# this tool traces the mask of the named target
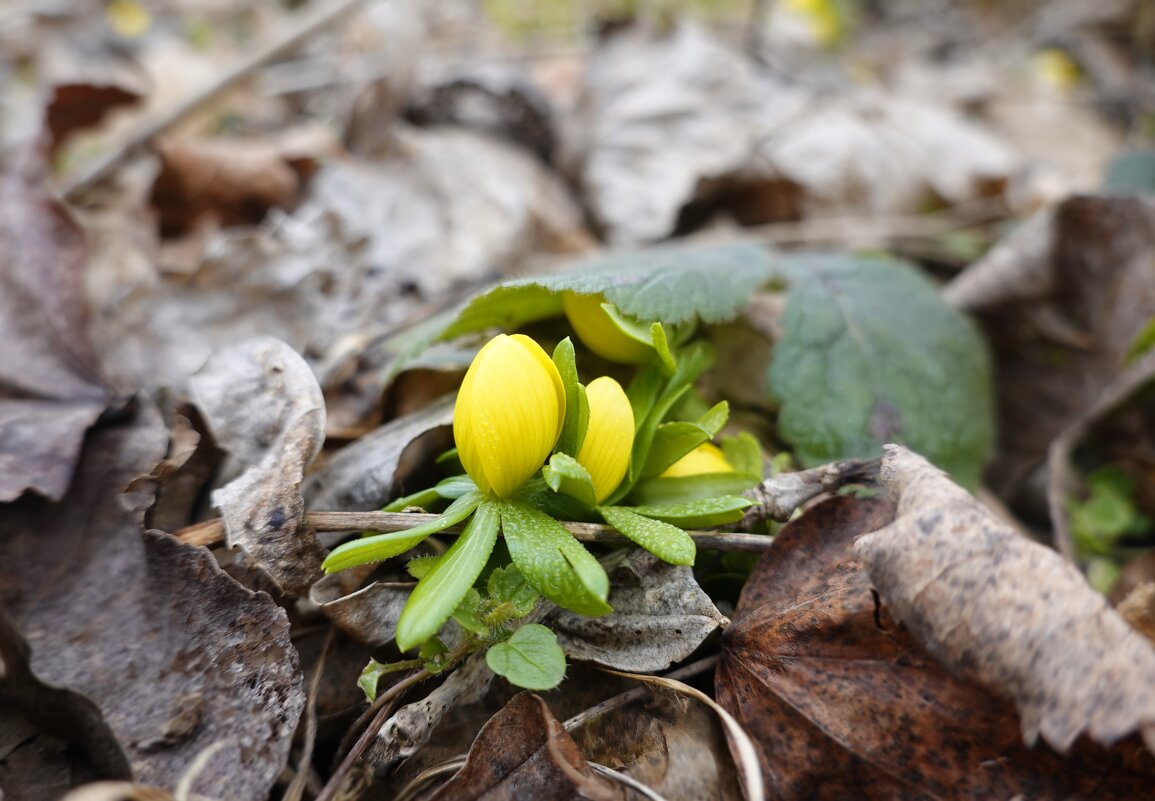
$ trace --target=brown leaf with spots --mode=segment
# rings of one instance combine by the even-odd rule
[[[235,457],[244,472],[213,493],[213,504],[222,510],[228,545],[243,549],[282,591],[302,596],[321,575],[322,548],[305,521],[301,487],[305,470],[317,455],[324,441],[325,408],[322,393],[309,366],[290,346],[272,337],[261,337],[240,343],[215,355],[203,371],[192,379],[192,392],[218,443]]]
[[[1034,801],[1066,798],[1137,799],[1146,797],[1155,771],[1152,761],[1121,750],[1109,753],[1085,742],[1064,758],[1042,745],[1029,750],[1023,743],[1013,706],[974,684],[954,678],[905,631],[877,609],[869,578],[851,549],[856,538],[892,523],[894,509],[887,501],[839,497],[821,503],[782,530],[749,579],[723,643],[716,684],[719,701],[738,718],[759,747],[769,799],[820,801],[905,799],[953,801],[1024,797]]]
[[[561,801],[565,799],[590,799],[594,801],[619,801],[625,797],[623,789],[594,773],[571,738],[540,697],[526,692],[515,697],[483,727],[472,747],[463,768],[432,797],[431,801],[491,801],[532,798],[538,801]]]
[[[883,459],[881,481],[899,501],[895,523],[861,540],[854,546],[889,612],[903,623],[928,651],[959,675],[1015,699],[1022,719],[1022,736],[1028,745],[1038,738],[1065,752],[1081,733],[1107,746],[1140,731],[1150,749],[1155,749],[1155,648],[1133,630],[1061,555],[1018,534],[926,460],[900,446],[887,445]]]

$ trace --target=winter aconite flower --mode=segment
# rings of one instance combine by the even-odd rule
[[[653,360],[655,353],[651,345],[627,334],[615,320],[603,305],[602,295],[590,295],[567,292],[563,296],[564,312],[576,334],[589,349],[603,358],[615,362],[629,364],[643,364]],[[616,309],[610,304],[603,304],[615,313]]]
[[[535,341],[526,336],[501,334],[495,337],[480,350],[467,371],[457,398],[454,413],[454,435],[461,463],[481,491],[505,499],[522,486],[542,465],[557,441],[565,415],[565,393],[560,375],[552,360]]]
[[[673,464],[662,473],[662,477],[681,477],[708,474],[735,472],[733,467],[719,448],[711,443],[705,443],[700,445]]]
[[[589,405],[589,426],[576,459],[586,468],[592,479],[597,502],[601,503],[617,488],[627,471],[634,439],[635,426],[632,407],[621,385],[612,378],[603,376],[592,381],[586,388]]]

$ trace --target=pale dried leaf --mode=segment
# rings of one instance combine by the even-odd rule
[[[342,594],[342,588],[335,583],[341,574],[332,574],[315,583],[310,591],[310,600],[319,605],[321,611],[346,635],[359,642],[374,646],[382,646],[393,640],[398,621],[415,583],[411,582],[376,582],[349,594]]]
[[[90,433],[76,478],[66,497],[58,504],[28,497],[5,507],[0,515],[0,564],[20,569],[0,571],[0,597],[31,645],[31,668],[42,681],[67,686],[90,697],[100,708],[126,754],[138,781],[173,788],[195,758],[207,747],[224,741],[193,785],[193,791],[238,801],[263,801],[287,761],[292,735],[304,704],[302,679],[285,612],[266,595],[250,592],[225,575],[205,548],[183,545],[162,532],[142,533],[134,514],[124,510],[120,491],[131,479],[147,471],[163,456],[168,437],[156,411],[144,404],[132,424],[100,427]]]
[[[1155,749],[1155,649],[1131,629],[1070,563],[1058,554],[1019,535],[922,458],[898,446],[886,446],[881,481],[898,499],[898,516],[892,525],[859,539],[854,547],[887,607],[934,656],[958,674],[1014,698],[1019,708],[1025,743],[1033,744],[1039,735],[1057,749],[1065,752],[1082,732],[1106,746],[1140,730],[1150,747]]]
[[[192,381],[192,392],[218,443],[232,454],[246,468],[242,474],[213,493],[213,504],[221,509],[229,547],[240,547],[286,592],[302,595],[321,574],[322,548],[305,522],[301,486],[306,468],[318,454],[324,441],[325,399],[308,365],[290,346],[269,336],[247,341],[218,354]]]
[[[378,509],[392,497],[399,466],[406,451],[413,442],[452,423],[454,398],[446,397],[410,414],[398,418],[359,439],[330,458],[323,468],[309,478],[304,491],[310,507],[320,510],[365,511]]]
[[[717,628],[729,622],[716,608],[708,596],[697,584],[691,568],[668,564],[641,549],[630,549],[613,554],[602,561],[611,580],[612,613],[594,619],[563,610],[546,621],[571,659],[591,661],[614,669],[636,672],[657,672],[685,659]]]
[[[72,218],[49,193],[47,172],[40,153],[24,151],[0,179],[0,341],[4,342],[0,365],[0,501],[13,500],[29,489],[51,499],[61,499],[68,487],[85,432],[108,405],[109,398],[88,333],[89,308],[85,297],[84,277],[87,255],[83,234]]]

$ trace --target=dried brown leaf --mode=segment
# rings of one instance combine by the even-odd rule
[[[950,674],[921,648],[914,638],[875,606],[869,578],[851,549],[856,538],[893,522],[893,507],[886,501],[840,497],[822,502],[783,529],[746,584],[731,626],[724,635],[716,685],[719,701],[737,717],[759,746],[770,799],[833,801],[849,798],[889,801],[894,798],[943,801],[1022,797],[1034,799],[1138,799],[1144,796],[1155,773],[1155,763],[1133,765],[1123,753],[1106,754],[1096,747],[1080,748],[1064,759],[1045,747],[1025,748],[1012,704]]]
[[[321,576],[322,548],[305,520],[301,487],[305,470],[320,451],[324,439],[325,401],[308,364],[286,344],[269,336],[246,341],[220,353],[191,381],[193,394],[218,443],[236,457],[245,471],[213,494],[213,504],[221,509],[229,547],[241,547],[284,592],[301,595]]]
[[[314,584],[310,592],[310,600],[318,604],[322,612],[343,632],[356,641],[374,646],[382,646],[393,640],[398,621],[415,583],[411,582],[375,582],[366,587],[347,594],[337,582],[339,574],[332,574]]]
[[[1126,355],[1140,332],[1155,313],[1155,202],[1139,197],[1075,196],[1032,219],[944,289],[946,297],[956,305],[977,315],[995,349],[1000,441],[987,479],[1004,497],[1013,498],[1036,467],[1043,463],[1052,441],[1094,406],[1125,366]]]
[[[1082,732],[1108,746],[1138,730],[1155,750],[1155,648],[1129,627],[1071,564],[1060,555],[1017,534],[924,459],[898,446],[886,446],[881,481],[899,500],[895,523],[858,541],[855,549],[887,607],[937,659],[956,673],[1014,699],[1020,712],[1024,742],[1032,745],[1040,734],[1050,745],[1065,752]]]
[[[470,801],[533,798],[543,801],[584,798],[599,801],[614,801],[625,798],[623,789],[594,773],[573,741],[540,697],[526,692],[515,697],[482,728],[461,770],[432,797],[430,801]]]
[[[68,488],[85,432],[110,402],[88,334],[88,305],[85,299],[84,276],[87,255],[83,234],[66,210],[49,193],[45,166],[39,154],[25,151],[0,180],[0,339],[4,344],[0,362],[0,501],[13,500],[29,489],[51,499],[60,499]]]
[[[302,680],[285,613],[268,596],[247,591],[222,572],[206,549],[183,545],[161,532],[142,533],[135,516],[123,507],[120,491],[131,479],[149,470],[163,454],[168,436],[155,411],[144,404],[132,425],[104,426],[91,431],[74,484],[59,504],[29,497],[3,507],[0,522],[0,599],[31,645],[31,669],[40,680],[82,692],[98,705],[127,756],[138,781],[173,788],[197,756],[210,746],[223,742],[192,786],[193,791],[239,801],[263,801],[287,760],[291,737],[304,702]]]

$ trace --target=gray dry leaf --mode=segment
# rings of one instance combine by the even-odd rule
[[[67,491],[86,431],[108,405],[109,395],[103,384],[88,330],[89,310],[85,295],[86,244],[81,230],[65,210],[49,193],[46,169],[39,154],[25,151],[0,178],[0,375],[0,501],[13,500],[29,489],[56,501]]]
[[[594,215],[606,229],[611,243],[633,244],[658,240],[676,230],[682,214],[697,206],[725,205],[740,222],[754,223],[793,219],[806,210],[863,214],[917,213],[931,199],[957,204],[998,190],[1021,165],[1021,158],[994,135],[948,107],[862,88],[812,97],[781,82],[736,49],[684,22],[663,33],[637,27],[615,33],[589,59],[578,118],[579,134],[570,146],[580,181]]]
[[[1001,441],[987,480],[1005,496],[1013,499],[1033,470],[1043,462],[1051,442],[1095,405],[1123,370],[1128,351],[1155,311],[1155,201],[1139,197],[1075,196],[1034,217],[943,290],[948,301],[977,317],[994,346]]]
[[[285,613],[265,594],[249,592],[223,573],[206,549],[182,544],[160,531],[142,534],[136,515],[125,510],[120,490],[134,477],[148,471],[163,455],[168,435],[154,408],[143,404],[132,424],[98,427],[89,434],[78,473],[67,495],[58,503],[28,497],[2,508],[0,522],[0,600],[30,643],[32,671],[40,680],[83,693],[98,705],[129,760],[137,781],[171,789],[205,748],[222,743],[192,785],[193,792],[237,801],[263,801],[287,762],[292,735],[304,705],[301,673]]]
[[[616,552],[602,561],[611,580],[611,602],[615,611],[606,616],[591,618],[561,610],[547,621],[569,658],[594,662],[614,669],[633,672],[657,672],[685,659],[717,628],[729,622],[716,608],[708,596],[698,585],[690,567],[670,565],[639,548]]]
[[[1040,733],[1047,742],[1064,753],[1082,732],[1107,746],[1138,730],[1155,750],[1155,651],[1087,583],[1075,567],[1058,554],[1019,535],[921,457],[898,446],[887,445],[882,468],[882,482],[899,501],[896,522],[857,541],[854,548],[891,615],[902,622],[934,657],[960,676],[1014,699],[1019,709],[1025,743],[1033,744]]]
[[[324,440],[325,400],[308,364],[286,344],[269,336],[246,341],[218,354],[191,381],[193,396],[218,444],[232,454],[245,471],[212,494],[213,504],[221,510],[228,546],[242,548],[285,592],[302,596],[321,574],[322,548],[305,520],[301,489],[305,469],[319,453]]]
[[[432,403],[420,410],[393,420],[341,450],[328,460],[324,467],[310,477],[304,491],[310,508],[320,510],[363,511],[378,509],[391,498],[398,469],[407,448],[416,440],[426,434],[452,424],[454,397],[450,396]]]

